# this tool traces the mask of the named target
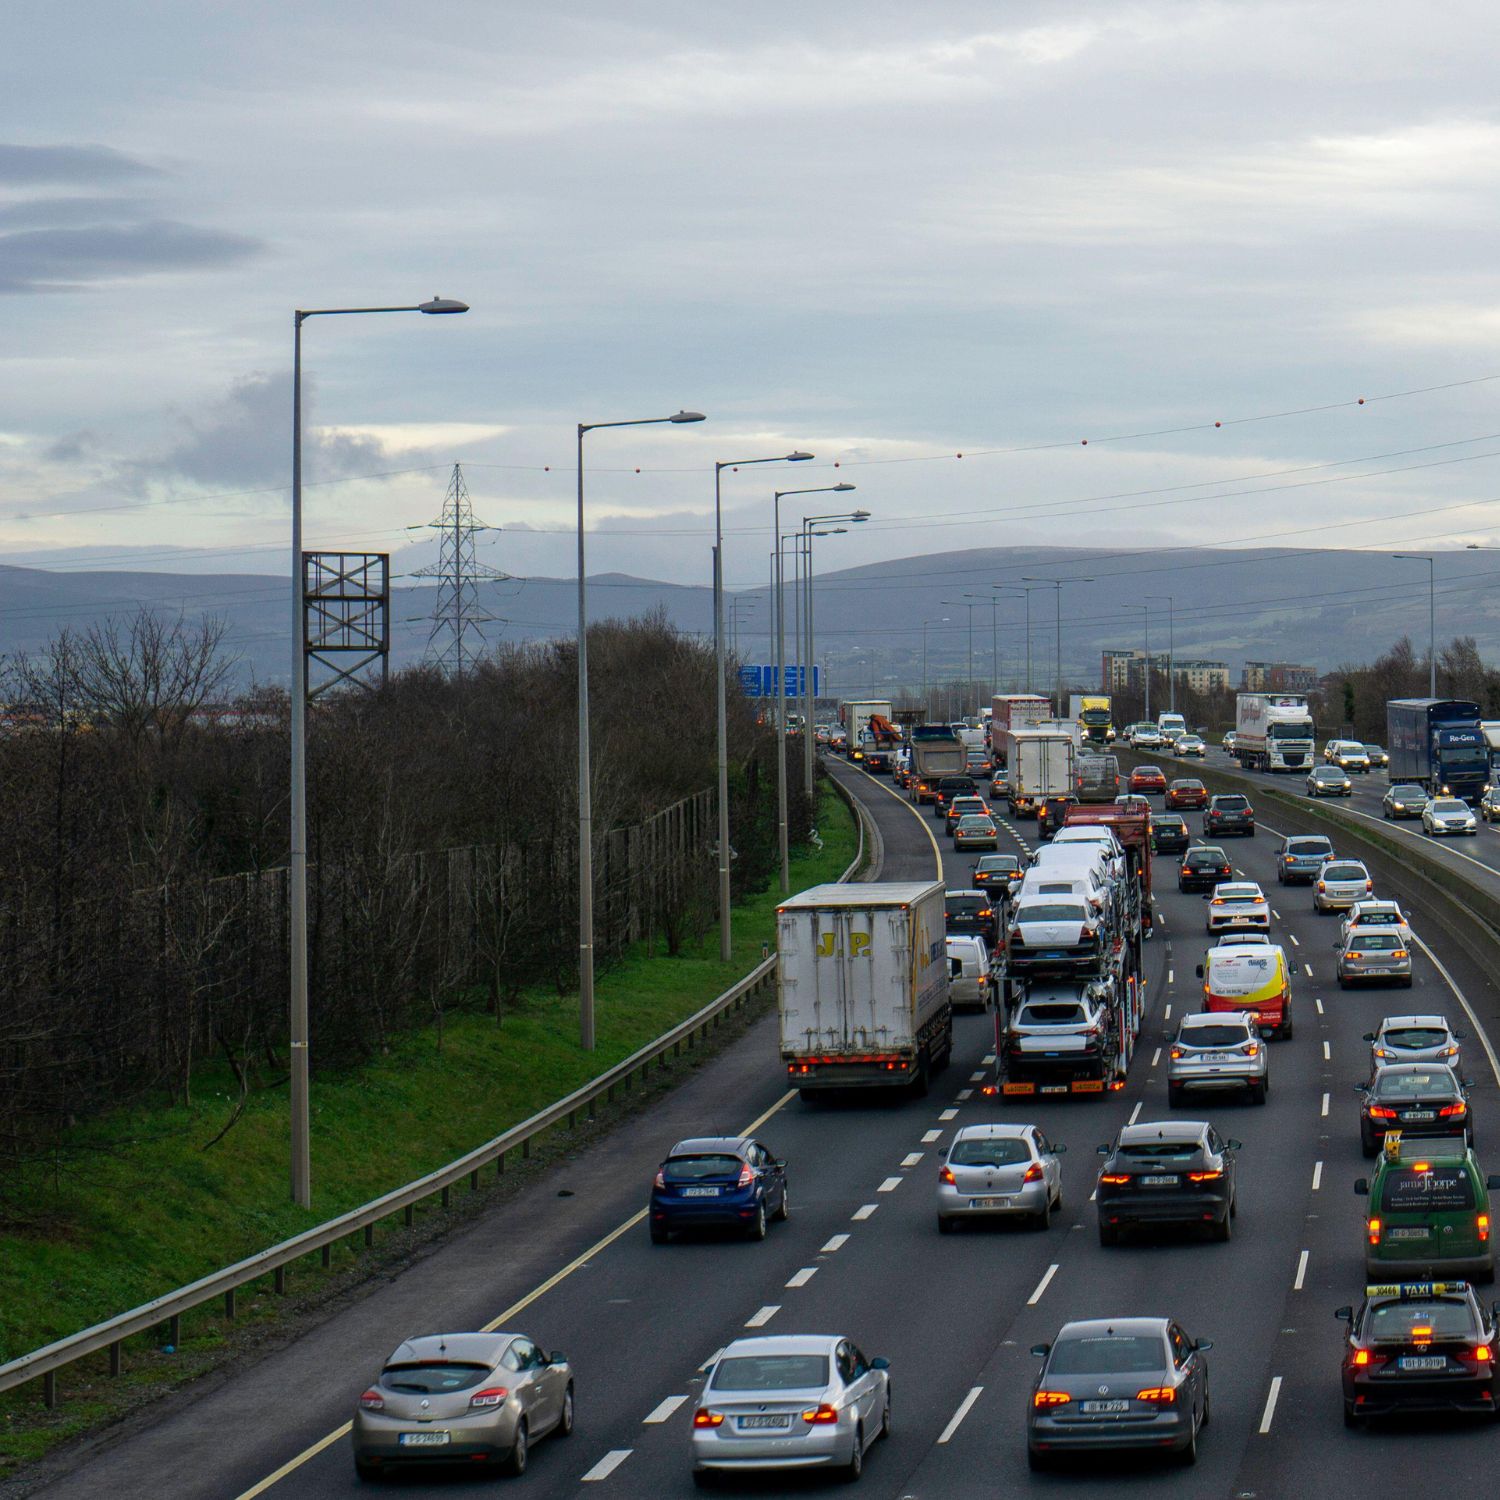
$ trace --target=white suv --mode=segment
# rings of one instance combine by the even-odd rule
[[[1371,767],[1369,755],[1362,743],[1349,740],[1332,740],[1326,745],[1323,756],[1325,763],[1336,766],[1347,773],[1368,773]]]

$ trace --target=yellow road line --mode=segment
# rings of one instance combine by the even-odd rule
[[[942,857],[942,853],[930,826],[931,820],[923,816],[919,808],[882,781],[863,773],[870,784],[892,796],[897,802],[917,819],[932,847],[936,862],[938,880],[944,880]]]

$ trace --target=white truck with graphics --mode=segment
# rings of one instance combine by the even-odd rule
[[[778,907],[778,997],[781,1059],[787,1082],[810,1098],[823,1092],[913,1085],[925,1093],[932,1073],[947,1064],[953,1048],[943,882],[825,883],[788,899]]]
[[[1245,769],[1268,771],[1307,771],[1314,763],[1315,736],[1313,721],[1305,695],[1285,693],[1242,693],[1237,696],[1236,726],[1233,756]]]
[[[1075,745],[1068,728],[1037,728],[1014,730],[1010,736],[1011,748],[1009,801],[1012,816],[1035,816],[1039,806],[1047,797],[1072,793],[1074,789],[1075,763]]]

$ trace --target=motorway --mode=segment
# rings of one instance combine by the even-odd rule
[[[1358,1299],[1362,1278],[1357,1102],[1349,1086],[1366,1074],[1365,1033],[1386,1013],[1441,1011],[1473,1034],[1462,1001],[1500,1038],[1500,998],[1486,976],[1407,898],[1413,924],[1447,973],[1423,955],[1412,991],[1341,993],[1331,980],[1336,919],[1314,915],[1308,891],[1274,885],[1271,827],[1228,846],[1239,869],[1266,887],[1296,970],[1296,1040],[1272,1045],[1270,1103],[1259,1109],[1231,1100],[1188,1110],[1241,1140],[1238,1218],[1229,1244],[1176,1239],[1101,1249],[1090,1204],[1099,1144],[1127,1120],[1167,1116],[1162,1043],[1172,1017],[1198,1004],[1194,968],[1205,948],[1202,899],[1176,892],[1173,858],[1157,860],[1158,935],[1147,947],[1146,1027],[1125,1090],[1105,1097],[1038,1101],[986,1101],[976,1088],[994,1044],[990,1017],[958,1017],[955,1058],[928,1096],[813,1107],[784,1090],[769,1016],[666,1097],[389,1281],[311,1327],[302,1339],[84,1452],[40,1492],[48,1496],[315,1497],[358,1493],[345,1432],[353,1402],[391,1348],[408,1334],[487,1326],[514,1328],[568,1354],[576,1371],[579,1419],[571,1439],[541,1441],[517,1490],[533,1496],[691,1495],[688,1430],[705,1363],[744,1331],[845,1333],[892,1364],[894,1434],[869,1453],[862,1488],[886,1497],[966,1497],[1059,1492],[1082,1482],[1135,1493],[1232,1496],[1482,1492],[1491,1481],[1494,1435],[1487,1426],[1455,1421],[1347,1432],[1340,1421],[1338,1305]],[[1174,1314],[1194,1336],[1212,1339],[1213,1414],[1195,1469],[1112,1460],[1083,1469],[1033,1476],[1025,1465],[1023,1423],[1035,1362],[1026,1351],[1072,1317]],[[751,1130],[788,1160],[793,1217],[761,1243],[711,1241],[650,1245],[642,1212],[652,1172],[672,1141],[693,1133]],[[939,1236],[932,1205],[938,1156],[958,1123],[1031,1117],[1064,1143],[1064,1210],[1046,1233],[1006,1227]],[[881,832],[885,879],[944,877],[960,888],[971,865],[890,786],[838,762],[832,768],[868,807]],[[1476,1040],[1468,1050],[1482,1158],[1500,1119],[1495,1067]],[[828,1478],[738,1485],[740,1493],[818,1492]],[[392,1486],[401,1493],[453,1494],[449,1478],[422,1474]],[[1376,865],[1377,892],[1401,892],[1400,872]]]

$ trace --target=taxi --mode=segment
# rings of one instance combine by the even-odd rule
[[[1349,1326],[1341,1367],[1344,1425],[1355,1427],[1369,1417],[1413,1410],[1496,1414],[1494,1313],[1485,1311],[1467,1280],[1396,1282],[1367,1285],[1362,1304],[1338,1308],[1335,1315]]]

